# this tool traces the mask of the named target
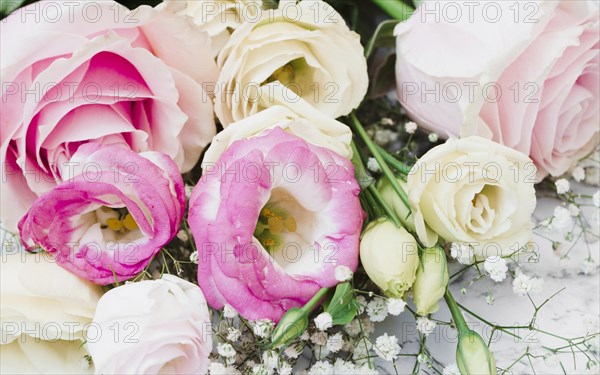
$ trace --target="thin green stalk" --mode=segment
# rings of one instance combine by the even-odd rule
[[[351,122],[359,136],[365,143],[371,153],[378,163],[384,175],[389,181],[393,189],[394,189],[408,209],[410,215],[411,211],[409,202],[408,201],[408,197],[406,193],[399,184],[395,176],[385,161],[383,157],[377,148],[376,144],[373,142],[360,122],[354,113],[350,113]]]
[[[330,288],[322,288],[300,309],[302,310],[308,314],[311,311],[318,305],[328,292]]]
[[[459,335],[467,334],[470,330],[462,314],[458,305],[454,299],[448,287],[445,293],[444,298],[448,306],[452,316],[457,328]]]
[[[389,15],[395,19],[402,21],[406,20],[411,16],[414,11],[412,7],[404,3],[400,0],[374,0],[372,1]]]
[[[408,175],[410,173],[411,167],[399,161],[399,160],[389,153],[383,148],[377,145],[376,147],[381,154],[385,161],[389,164],[395,169],[399,172],[404,175]]]
[[[395,213],[383,199],[380,194],[378,190],[376,189],[374,185],[370,185],[367,189],[372,196],[377,202],[378,205],[384,210],[386,214],[394,223],[398,227],[402,226],[401,222]]]

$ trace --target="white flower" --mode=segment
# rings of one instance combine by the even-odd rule
[[[593,204],[596,208],[600,208],[600,190],[598,190],[593,196]]]
[[[101,334],[97,340],[88,340],[88,347],[98,374],[121,373],[133,373],[137,374],[154,373],[157,368],[167,369],[174,373],[205,373],[210,365],[209,356],[212,350],[212,334],[209,310],[201,290],[194,284],[169,274],[164,274],[161,279],[134,282],[116,287],[103,295],[98,304],[93,324]],[[126,330],[132,323],[136,329],[133,334],[125,334]],[[117,326],[122,334],[118,336],[108,333],[113,331]]]
[[[279,366],[278,371],[279,375],[291,375],[293,370],[293,368],[289,363],[285,362],[284,362]]]
[[[595,273],[597,269],[597,265],[592,258],[586,258],[582,263],[581,267],[581,271],[586,275],[590,275]]]
[[[398,339],[394,336],[390,336],[386,333],[382,334],[384,335],[379,336],[376,340],[374,348],[378,356],[386,361],[390,361],[395,360],[400,352],[401,347],[398,343]]]
[[[329,362],[323,361],[318,361],[308,370],[308,375],[331,375],[333,372],[333,367]]]
[[[368,336],[372,334],[375,330],[374,323],[369,317],[364,317],[360,319],[364,335]]]
[[[279,8],[263,11],[257,22],[246,22],[236,29],[218,57],[220,73],[215,90],[215,113],[225,127],[234,122],[248,117],[270,106],[279,98],[282,103],[303,101],[332,119],[348,114],[361,103],[368,89],[368,80],[367,64],[359,35],[349,29],[341,15],[331,6],[323,1],[301,1],[279,1]]]
[[[571,216],[576,217],[580,214],[581,211],[577,205],[573,204],[569,204],[568,209],[569,211]]]
[[[241,331],[235,327],[228,327],[227,332],[227,340],[234,342],[238,341],[241,336]]]
[[[232,319],[237,317],[238,315],[237,311],[230,305],[229,304],[225,304],[223,308],[223,316],[228,319]]]
[[[274,327],[274,323],[271,320],[267,319],[264,319],[260,320],[254,321],[252,325],[253,333],[257,336],[261,338],[264,338],[270,335]]]
[[[377,297],[370,301],[367,306],[366,310],[369,317],[371,321],[376,322],[381,322],[387,317],[388,313],[388,309],[385,300],[381,298]]]
[[[219,343],[217,346],[217,351],[220,356],[228,358],[234,357],[237,354],[235,349],[231,344],[227,343]]]
[[[186,232],[182,229],[183,230],[179,230],[179,232],[177,234],[177,238],[181,240],[182,241],[188,241],[189,238]]]
[[[348,335],[353,336],[357,336],[361,331],[360,321],[357,319],[355,319],[344,325],[344,329]]]
[[[60,266],[44,253],[37,254],[9,251],[3,243],[0,265],[0,318],[1,324],[0,357],[0,374],[27,373],[94,373],[94,367],[82,368],[84,357],[88,352],[84,344],[85,334],[84,329],[90,326],[98,301],[102,294],[102,288],[92,284],[76,276]]]
[[[291,359],[295,359],[299,357],[305,347],[302,344],[298,343],[297,344],[293,344],[289,346],[284,350],[284,354],[289,358]]]
[[[211,375],[237,375],[241,374],[235,367],[231,367],[223,365],[222,363],[212,361],[208,369],[210,374]]]
[[[336,375],[355,375],[356,373],[356,368],[354,364],[350,362],[342,360],[341,358],[337,358],[333,366],[333,373]]]
[[[368,362],[369,353],[373,346],[370,340],[364,339],[360,339],[356,345],[353,352],[352,358],[354,362],[358,365],[364,364]]]
[[[388,126],[392,126],[394,125],[394,121],[391,118],[385,117],[381,119],[380,123],[383,125]]]
[[[506,278],[506,274],[509,268],[506,265],[506,260],[498,256],[491,256],[486,259],[484,263],[484,268],[489,275],[491,279],[497,282],[501,282]]]
[[[406,133],[410,134],[414,134],[417,129],[417,124],[414,122],[410,121],[405,124],[405,129]]]
[[[437,133],[430,133],[428,136],[428,138],[429,142],[434,143],[438,141],[439,139],[439,137]]]
[[[454,363],[447,366],[443,369],[443,375],[461,375],[461,374],[456,364],[455,365]]]
[[[556,190],[558,194],[564,194],[570,191],[570,185],[569,181],[563,178],[561,178],[555,182]]]
[[[518,270],[517,275],[513,281],[513,293],[520,295],[525,295],[528,293],[535,293],[541,291],[543,284],[543,280],[535,277],[529,277]]]
[[[584,180],[585,178],[585,170],[583,167],[579,166],[575,167],[577,168],[574,168],[571,174],[574,180],[578,182],[580,182]]]
[[[473,263],[474,252],[472,246],[466,243],[454,242],[451,245],[451,256],[455,259],[460,263],[465,265],[469,265]]]
[[[358,375],[378,375],[379,373],[377,370],[373,369],[370,368],[368,363],[366,363],[364,364],[356,367],[355,370],[356,372],[353,374]]]
[[[316,345],[323,346],[325,346],[327,342],[328,338],[328,336],[326,332],[320,331],[316,331],[311,335],[310,340],[312,342]]]
[[[262,362],[266,369],[270,371],[277,368],[278,367],[279,359],[279,355],[276,351],[272,350],[267,350],[262,353]]]
[[[261,364],[257,364],[252,367],[251,372],[252,375],[269,375],[269,371],[266,367]]]
[[[332,327],[332,317],[329,313],[325,312],[323,312],[313,319],[317,328],[321,331],[325,331],[330,328]]]
[[[329,336],[326,345],[327,348],[330,352],[335,353],[342,349],[344,343],[343,336],[341,332],[337,332],[336,334]]]
[[[557,206],[554,210],[554,215],[552,221],[552,227],[557,230],[562,231],[569,227],[573,224],[573,220],[570,211],[566,208],[561,206]]]
[[[335,277],[338,282],[343,282],[351,280],[353,276],[353,274],[352,270],[348,267],[344,265],[340,265],[335,267]]]
[[[367,301],[365,297],[361,295],[360,295],[356,297],[356,302],[358,306],[358,313],[361,314],[364,312],[367,305]]]
[[[372,172],[377,173],[381,172],[381,169],[379,164],[375,158],[370,156],[367,162],[367,168]]]
[[[388,143],[396,141],[398,138],[398,133],[388,129],[377,129],[373,138],[373,139],[378,145],[383,146],[387,145]]]
[[[416,320],[416,327],[418,331],[427,336],[428,335],[434,331],[437,325],[436,322],[429,319],[425,317],[418,317]]]
[[[245,22],[255,22],[259,17],[261,13],[262,4],[261,0],[190,0],[186,1],[176,0],[166,0],[159,6],[170,12],[184,16],[188,16],[199,29],[208,33],[211,38],[212,50],[213,56],[216,57],[225,45],[234,31]]]
[[[406,305],[405,301],[399,298],[391,298],[387,300],[387,308],[390,315],[392,315],[396,316],[401,314],[404,310]]]
[[[406,190],[414,219],[414,229],[424,247],[433,247],[441,236],[447,242],[470,243],[476,256],[508,255],[531,240],[533,225],[531,217],[536,205],[534,180],[524,178],[534,168],[531,160],[524,154],[510,148],[477,136],[471,136],[462,138],[452,138],[428,151],[415,163],[407,177]]]
[[[198,264],[199,258],[199,256],[198,251],[193,251],[190,255],[189,260],[190,258],[190,262],[194,264]]]

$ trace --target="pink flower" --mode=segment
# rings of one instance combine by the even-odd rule
[[[140,273],[162,246],[171,240],[177,232],[185,210],[185,193],[182,179],[177,167],[169,157],[157,152],[146,152],[138,154],[122,146],[103,146],[96,144],[81,145],[68,164],[63,165],[65,175],[74,175],[36,200],[28,212],[19,223],[19,229],[23,243],[30,249],[38,245],[54,256],[58,264],[80,277],[102,285],[129,279]]]
[[[211,100],[207,96],[202,84],[216,79],[218,72],[212,57],[209,36],[196,28],[185,18],[145,6],[130,11],[113,1],[89,2],[58,2],[32,4],[14,13],[0,24],[2,85],[0,144],[0,161],[2,165],[1,207],[0,216],[3,226],[12,231],[16,231],[16,224],[36,198],[64,179],[58,166],[71,158],[81,144],[92,142],[106,144],[123,143],[136,152],[157,151],[168,154],[183,172],[192,168],[215,132]]]
[[[349,161],[328,149],[313,145],[277,127],[253,138],[234,142],[211,168],[206,168],[203,177],[193,191],[190,201],[189,223],[199,252],[198,282],[211,306],[219,309],[227,303],[248,319],[270,319],[277,322],[287,309],[303,305],[322,287],[331,287],[338,283],[335,276],[336,267],[342,265],[355,271],[359,254],[358,242],[364,214],[358,198],[360,189],[354,177],[354,168]]]
[[[600,36],[598,6],[591,1],[563,1],[528,2],[451,3],[436,1],[424,1],[418,10],[408,21],[396,27],[398,61],[396,67],[398,96],[412,118],[425,128],[447,136],[462,136],[479,135],[503,144],[529,155],[538,167],[538,177],[562,175],[575,162],[589,153],[599,142],[599,40]]]

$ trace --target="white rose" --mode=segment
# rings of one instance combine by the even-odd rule
[[[417,235],[426,247],[432,247],[438,241],[425,227],[429,227],[446,241],[468,243],[473,247],[475,255],[485,257],[496,255],[507,255],[526,245],[531,239],[533,225],[530,219],[536,204],[534,184],[536,169],[533,163],[526,155],[504,146],[480,137],[474,136],[460,139],[450,139],[445,143],[430,150],[415,164],[407,179],[407,189],[415,224]]]
[[[316,145],[328,148],[349,159],[353,156],[350,144],[352,140],[352,134],[350,128],[344,124],[323,114],[305,102],[292,104],[288,107],[280,105],[274,106],[230,125],[216,135],[203,157],[203,166],[205,167],[217,161],[222,153],[235,141],[249,138],[259,135],[265,130],[279,126],[284,130]]]
[[[359,35],[349,30],[342,17],[328,4],[320,0],[303,1],[281,0],[278,9],[262,11],[261,21],[243,24],[235,31],[218,57],[218,64],[221,70],[215,90],[215,112],[224,127],[271,106],[276,102],[293,103],[304,100],[328,116],[335,118],[347,114],[359,105],[367,91],[368,85],[367,65]]]
[[[93,332],[89,333],[88,342],[89,350],[96,367],[96,373],[143,374],[173,373],[186,374],[206,373],[210,364],[209,355],[212,349],[212,332],[210,326],[209,314],[205,299],[198,286],[171,275],[165,275],[159,280],[150,280],[126,284],[113,289],[106,293],[99,302],[93,321],[99,334],[92,339]]]
[[[190,16],[193,20],[194,24],[198,25],[200,29],[207,32],[211,36],[213,55],[216,57],[229,40],[231,34],[241,25],[245,22],[255,22],[259,20],[262,12],[262,0],[191,0],[187,1],[175,0],[166,0],[159,6],[169,11],[179,15]]]
[[[96,305],[102,294],[102,289],[78,277],[59,266],[50,258],[41,254],[3,252],[0,256],[0,302],[1,340],[0,345],[2,356],[0,363],[0,373],[92,373],[93,369],[86,365],[85,357],[88,353],[83,343],[85,332],[91,322]]]

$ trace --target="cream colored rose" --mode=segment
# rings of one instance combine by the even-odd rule
[[[472,246],[476,255],[480,257],[488,257],[494,255],[507,255],[518,250],[530,241],[533,227],[531,216],[536,204],[534,184],[536,169],[533,163],[526,155],[504,146],[480,137],[474,136],[460,139],[450,139],[445,143],[430,150],[415,164],[407,179],[407,190],[413,214],[417,234],[422,243],[429,248],[435,245],[437,239],[425,230],[425,224],[446,241],[467,243]]]
[[[360,104],[368,88],[367,66],[359,35],[349,30],[342,17],[328,4],[320,0],[303,1],[281,0],[278,9],[263,11],[259,22],[246,22],[235,31],[217,58],[221,72],[215,88],[215,111],[224,127],[278,103],[295,103],[302,99],[332,118],[346,115]]]
[[[0,361],[0,373],[93,373],[93,368],[89,368],[85,357],[88,353],[83,343],[85,330],[89,328],[98,301],[103,293],[101,288],[79,278],[56,264],[52,259],[40,254],[3,252],[0,256],[0,308],[2,361]]]
[[[260,19],[262,11],[262,0],[191,0],[187,1],[175,0],[165,0],[160,6],[173,13],[191,17],[194,23],[201,29],[211,35],[213,55],[216,57],[229,40],[230,36],[239,26],[245,22],[256,22]]]
[[[249,138],[259,135],[265,130],[280,127],[286,131],[316,145],[328,148],[349,159],[353,156],[350,144],[352,140],[352,134],[350,128],[344,124],[323,114],[305,102],[292,104],[288,107],[281,105],[274,106],[230,125],[215,136],[203,159],[203,169],[218,161],[221,154],[235,141]]]

